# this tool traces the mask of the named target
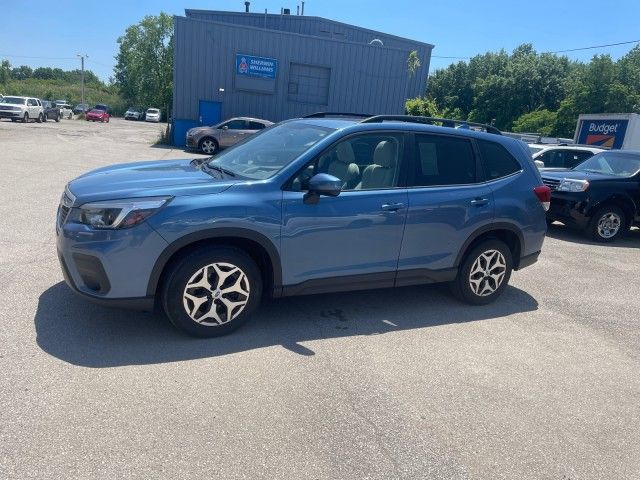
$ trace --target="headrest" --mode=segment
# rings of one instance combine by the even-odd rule
[[[352,147],[349,141],[339,143],[336,148],[336,152],[337,160],[343,163],[348,164],[355,162],[355,155]]]
[[[384,168],[391,168],[395,167],[396,159],[396,147],[395,143],[388,141],[381,141],[376,147],[374,154],[374,163]]]

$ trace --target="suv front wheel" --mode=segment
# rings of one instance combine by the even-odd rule
[[[615,205],[611,205],[602,207],[596,211],[591,219],[587,228],[587,233],[589,237],[596,241],[606,243],[614,241],[621,237],[624,233],[626,229],[626,217],[624,211]]]
[[[507,285],[510,278],[513,266],[512,254],[508,246],[502,241],[495,239],[490,239],[481,242],[466,255],[461,265],[456,279],[451,286],[453,291],[456,296],[467,303],[475,305],[482,305],[489,304],[499,297]]]
[[[218,149],[218,144],[215,139],[209,137],[205,137],[199,142],[199,147],[202,152],[206,154],[213,155]]]
[[[201,251],[197,251],[183,258],[173,265],[164,283],[162,297],[164,309],[171,322],[177,327],[192,335],[202,337],[214,337],[228,333],[244,324],[260,302],[262,291],[262,279],[257,265],[247,254],[240,250],[228,247],[217,247]]]

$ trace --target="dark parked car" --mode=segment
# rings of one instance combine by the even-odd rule
[[[79,114],[88,112],[91,108],[88,104],[84,104],[83,103],[76,105],[73,109],[73,113],[75,114]]]
[[[554,172],[550,171],[541,171],[544,183],[552,189],[551,206],[546,219],[580,227],[591,238],[600,242],[611,242],[623,235],[632,225],[640,223],[640,151],[626,151],[617,150],[601,152],[595,155],[571,170]]]
[[[524,143],[502,135],[492,126],[482,126],[489,133],[423,124],[436,119],[384,115],[364,119],[328,118],[317,115],[281,122],[209,158],[120,164],[95,170],[69,182],[61,200],[56,228],[58,254],[65,279],[73,290],[97,302],[151,308],[161,305],[173,323],[195,336],[216,336],[238,328],[260,304],[262,295],[271,297],[448,282],[458,297],[474,306],[494,302],[506,288],[512,271],[527,267],[537,261],[546,233],[545,213],[550,197]]]
[[[58,123],[62,117],[61,109],[54,103],[48,100],[42,100],[44,118],[43,116],[44,121],[50,120],[54,120]]]

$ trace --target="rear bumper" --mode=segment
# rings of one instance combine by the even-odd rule
[[[539,251],[534,253],[520,258],[520,259],[517,270],[520,270],[527,267],[532,265],[537,262],[539,256],[541,252]]]

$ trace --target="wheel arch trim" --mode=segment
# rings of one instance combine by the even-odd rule
[[[495,231],[505,230],[515,234],[518,239],[520,248],[520,256],[525,250],[525,245],[524,236],[519,228],[514,224],[506,222],[499,222],[485,225],[477,229],[470,235],[462,246],[456,258],[454,267],[458,269],[462,261],[469,248],[477,239],[486,234]],[[520,258],[513,258],[514,270],[518,267],[520,262]]]
[[[223,238],[236,238],[253,241],[261,246],[266,252],[271,263],[273,278],[273,296],[277,297],[281,296],[282,284],[282,271],[280,255],[277,248],[269,238],[262,234],[249,229],[237,228],[217,228],[194,232],[178,239],[168,245],[156,260],[150,276],[147,288],[147,295],[155,295],[165,268],[174,255],[182,249],[198,242]]]

